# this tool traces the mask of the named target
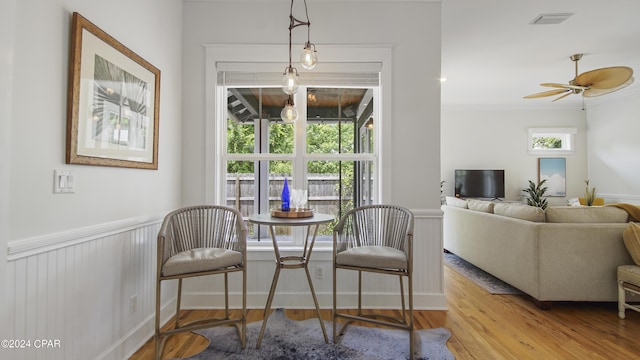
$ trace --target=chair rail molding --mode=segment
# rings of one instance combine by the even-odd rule
[[[136,228],[154,224],[158,224],[162,221],[163,215],[153,215],[120,220],[90,226],[61,232],[42,235],[29,238],[12,241],[8,242],[7,255],[8,261],[13,261],[21,258],[35,255],[69,246],[80,244],[84,242],[92,241],[102,237],[129,231]]]

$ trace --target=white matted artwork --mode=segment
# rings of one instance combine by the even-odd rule
[[[66,162],[72,164],[126,167],[154,170],[158,168],[158,143],[160,70],[149,63],[78,13],[73,13],[69,79]]]
[[[566,158],[539,158],[539,174],[538,181],[546,180],[545,184],[547,188],[546,196],[557,197],[562,197],[566,196]]]

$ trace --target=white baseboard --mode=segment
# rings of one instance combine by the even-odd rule
[[[97,359],[104,360],[112,359],[117,360],[130,358],[133,354],[145,345],[155,334],[155,314],[152,314],[136,327],[130,331],[124,336],[98,356]],[[165,325],[168,321],[172,319],[175,314],[176,299],[174,298],[161,308],[161,327]]]

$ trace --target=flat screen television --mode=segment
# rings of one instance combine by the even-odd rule
[[[455,170],[455,196],[463,198],[483,198],[496,199],[505,197],[505,193],[504,178],[505,180],[504,170]]]

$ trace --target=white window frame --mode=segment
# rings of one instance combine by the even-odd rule
[[[220,92],[222,87],[217,86],[217,76],[219,64],[238,63],[256,63],[256,71],[276,65],[283,70],[287,64],[282,63],[283,54],[287,55],[288,47],[283,45],[210,45],[205,48],[206,74],[205,143],[205,203],[226,204],[226,180],[216,175],[225,173],[224,169],[225,163],[223,156],[226,144],[220,141],[222,132],[226,133],[226,122],[220,122],[215,120],[226,116],[226,108],[223,96]],[[378,185],[375,198],[381,203],[389,200],[391,192],[390,181],[391,137],[387,135],[391,133],[391,46],[363,46],[321,45],[322,55],[321,61],[314,71],[340,72],[341,65],[352,63],[381,63],[378,112],[379,116],[376,120],[376,129],[374,133],[377,155],[376,177]],[[307,155],[304,161],[312,159],[314,155]],[[301,84],[304,80],[304,74],[301,74]],[[353,158],[361,159],[361,155]]]
[[[528,128],[528,138],[527,145],[528,153],[533,155],[548,154],[571,154],[575,152],[575,134],[577,134],[577,128],[561,128]],[[558,137],[562,139],[562,147],[555,149],[547,148],[549,149],[533,149],[533,139],[537,137]]]

